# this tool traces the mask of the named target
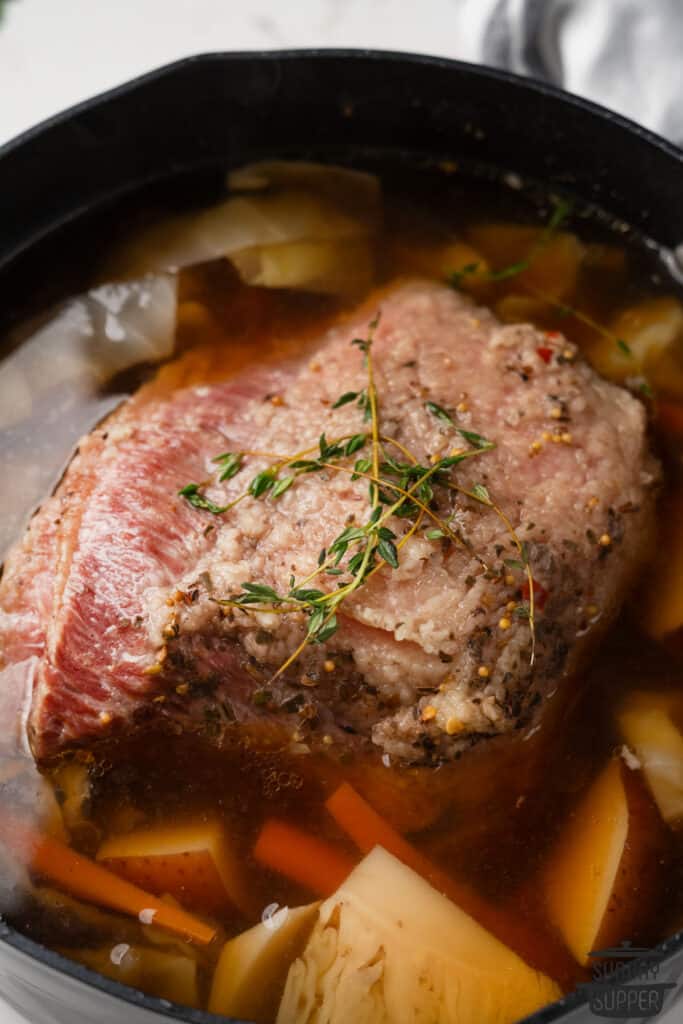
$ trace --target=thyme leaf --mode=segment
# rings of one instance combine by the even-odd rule
[[[295,479],[293,475],[288,475],[277,480],[272,489],[272,497],[275,499],[279,497],[287,491],[292,485]]]
[[[398,554],[396,546],[392,540],[386,539],[381,539],[377,546],[378,555],[393,568],[397,569],[399,566]]]
[[[319,444],[320,460],[327,460],[336,458],[344,454],[344,447],[336,442],[328,443],[324,433],[320,435]]]
[[[484,485],[477,483],[471,487],[471,495],[478,501],[483,504],[488,505],[492,504],[489,492]]]
[[[431,401],[428,401],[423,404],[427,410],[439,420],[453,426],[454,422],[448,412],[435,402]]]
[[[344,450],[344,454],[347,456],[354,454],[365,446],[367,439],[367,435],[363,433],[352,436],[346,444]]]
[[[230,479],[239,472],[243,465],[244,455],[241,453],[226,452],[213,458],[212,461],[221,465],[221,471],[219,477],[220,482]]]
[[[477,433],[459,428],[457,428],[461,437],[478,449],[487,450],[495,447],[494,443]]]
[[[290,591],[289,596],[304,604],[317,603],[326,596],[325,592],[314,588],[302,588]]]
[[[242,593],[238,595],[233,599],[233,603],[238,604],[270,604],[277,606],[282,603],[282,599],[278,593],[271,587],[263,584],[258,584],[250,582],[244,582],[242,585]]]
[[[274,468],[269,468],[256,475],[249,484],[248,491],[254,498],[258,498],[274,487],[276,479],[276,472]]]
[[[333,614],[317,631],[313,640],[314,643],[321,644],[328,640],[337,632],[338,626],[336,615]]]
[[[530,259],[524,259],[496,271],[490,271],[487,276],[488,280],[494,282],[502,281],[517,275],[529,269],[531,263]]]
[[[358,398],[359,392],[350,391],[345,393],[340,396],[332,406],[332,409],[337,409],[353,401]]]
[[[198,484],[194,483],[190,483],[178,491],[178,495],[186,499],[187,502],[196,509],[207,511],[215,515],[220,515],[228,510],[228,506],[219,506],[211,501],[202,493]]]

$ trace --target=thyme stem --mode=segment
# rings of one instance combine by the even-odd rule
[[[433,457],[431,466],[422,466],[411,450],[395,438],[381,433],[379,405],[372,351],[373,335],[380,316],[370,323],[367,338],[352,341],[363,352],[368,384],[363,391],[345,393],[332,408],[356,401],[370,423],[371,458],[359,459],[351,466],[338,461],[359,451],[368,442],[367,434],[347,434],[328,442],[323,432],[317,445],[310,445],[291,455],[268,451],[248,450],[216,456],[220,480],[230,479],[242,470],[244,456],[268,460],[268,465],[253,478],[244,492],[224,507],[214,506],[200,494],[198,507],[225,513],[250,496],[257,501],[270,494],[276,501],[300,475],[325,469],[368,481],[370,513],[364,525],[349,525],[320,555],[317,567],[297,583],[292,575],[288,594],[282,594],[263,583],[244,583],[242,593],[232,598],[214,599],[217,604],[253,613],[308,615],[308,628],[303,638],[270,679],[272,683],[292,665],[309,644],[326,641],[337,629],[336,613],[340,606],[384,567],[399,568],[398,554],[428,517],[439,527],[434,534],[466,547],[488,573],[491,569],[456,528],[432,507],[434,497],[430,480],[491,507],[503,522],[523,560],[529,584],[529,622],[532,635],[531,662],[533,666],[535,647],[534,618],[534,587],[525,547],[519,540],[508,517],[480,484],[467,491],[445,476],[450,469],[495,447],[480,435],[458,428],[441,408],[432,403],[431,412],[449,423],[473,447],[455,450],[447,457]],[[309,585],[323,574],[339,576],[345,572],[351,576],[334,590],[312,589]],[[411,519],[410,525],[399,538],[387,524],[396,516]],[[359,547],[344,565],[340,565],[351,544]],[[399,451],[405,462],[386,454],[389,446]],[[191,500],[200,485],[189,485]],[[291,475],[279,477],[280,471],[288,469]]]

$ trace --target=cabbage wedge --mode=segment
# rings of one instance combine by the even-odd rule
[[[375,241],[381,218],[381,193],[378,179],[373,175],[338,167],[302,162],[268,161],[237,169],[228,176],[229,197],[206,209],[173,217],[140,232],[135,239],[117,252],[107,268],[108,275],[129,277],[152,272],[173,272],[189,266],[224,258],[231,260],[245,284],[270,288],[283,288],[343,296],[360,294],[373,284],[375,268]]]
[[[562,996],[557,984],[534,969],[410,869],[380,847],[375,847],[330,899],[324,903],[304,953],[290,967],[276,1024],[430,1024],[510,1024]]]

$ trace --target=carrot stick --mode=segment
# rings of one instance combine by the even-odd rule
[[[355,866],[354,860],[346,854],[329,844],[277,819],[270,819],[264,824],[253,851],[254,858],[261,864],[282,874],[318,895],[325,896],[331,895],[348,876]]]
[[[468,886],[456,881],[432,862],[405,839],[387,822],[347,783],[343,783],[326,802],[326,807],[337,823],[353,840],[365,855],[378,844],[417,873],[510,948],[514,950],[530,965],[557,980],[566,987],[573,987],[576,981],[576,965],[564,946],[556,937],[541,929],[537,930],[510,910],[500,910],[484,899]]]
[[[151,923],[204,945],[208,945],[216,936],[216,929],[184,911],[165,903],[77,853],[65,844],[19,820],[5,815],[0,820],[0,839],[34,872],[80,899],[137,917],[144,923]]]
[[[326,802],[326,807],[340,827],[349,835],[364,854],[368,853],[377,845],[381,846],[419,874],[445,895],[462,906],[464,888],[455,884],[451,878],[434,865],[408,842],[365,801],[349,783],[343,783]]]

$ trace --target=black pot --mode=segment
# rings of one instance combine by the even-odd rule
[[[69,246],[95,245],[92,224],[119,215],[120,202],[135,202],[135,194],[181,191],[188,174],[204,182],[208,194],[227,166],[262,156],[289,155],[377,160],[386,158],[412,165],[448,158],[491,166],[559,188],[600,207],[664,247],[673,248],[683,240],[683,153],[656,136],[594,105],[513,75],[441,59],[362,51],[297,51],[277,53],[208,54],[171,65],[61,114],[0,149],[0,319],[9,322],[21,315],[38,290],[47,302],[68,278],[54,270],[66,264]],[[42,947],[0,922],[0,994],[33,1024],[151,1023],[172,1020],[209,1024],[220,1018],[180,1008],[116,984]],[[590,1006],[591,992],[579,992],[529,1018],[535,1023],[596,1021]],[[658,947],[660,983],[683,979],[683,934]],[[622,1018],[638,1016],[638,1010],[622,1010]]]

